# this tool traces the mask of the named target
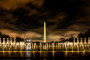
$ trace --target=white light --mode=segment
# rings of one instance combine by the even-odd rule
[[[20,45],[24,45],[24,42],[20,42]]]
[[[18,45],[19,45],[19,43],[15,44]]]
[[[74,43],[69,43],[71,45]]]
[[[27,42],[30,42],[32,40],[27,40]]]

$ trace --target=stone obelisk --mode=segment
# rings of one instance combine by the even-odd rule
[[[46,22],[44,20],[44,43],[46,43]]]

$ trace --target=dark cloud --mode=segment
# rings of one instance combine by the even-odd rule
[[[45,0],[12,0],[14,1],[10,0],[0,0],[0,7],[4,9],[11,10],[13,10],[18,8],[25,7],[26,4],[30,3],[37,6],[37,7],[41,7],[44,1]]]
[[[90,21],[90,1],[88,0],[59,0],[61,1],[57,0],[12,0],[14,1],[10,0],[0,0],[0,28],[2,33],[3,29],[5,32],[7,29],[8,33],[12,33],[15,34],[16,32],[16,36],[24,37],[25,32],[27,35],[27,37],[32,38],[34,40],[43,40],[43,21],[45,20],[47,23],[47,38],[48,42],[50,40],[57,40],[61,37],[69,38],[72,34],[75,37],[77,37],[77,34],[80,32],[84,32],[89,29],[90,25],[89,23]],[[30,34],[32,35],[29,35]]]

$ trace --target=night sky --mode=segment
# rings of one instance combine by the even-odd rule
[[[56,40],[60,39],[58,38],[64,38],[62,37],[67,38],[71,36],[71,35],[75,37],[77,37],[78,33],[88,31],[86,30],[90,29],[90,0],[0,0],[0,32],[4,33],[2,34],[7,34],[11,36],[11,37],[15,37],[18,36],[24,38],[25,35],[27,38],[31,38],[33,40],[38,40],[42,41],[43,39],[43,22],[46,21],[47,23],[47,41]]]

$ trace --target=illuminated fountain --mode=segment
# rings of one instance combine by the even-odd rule
[[[77,52],[82,51],[90,51],[90,43],[88,43],[89,41],[87,43],[85,38],[84,42],[82,41],[81,40],[80,43],[78,38],[76,43],[75,40],[73,42],[69,42],[59,43],[60,42],[56,43],[41,43],[41,42],[37,44],[38,43],[30,43],[20,42],[16,42],[16,38],[12,39],[6,38],[8,39],[3,38],[3,42],[1,42],[2,39],[0,38],[0,51],[58,51],[56,50],[61,51],[79,51]]]

